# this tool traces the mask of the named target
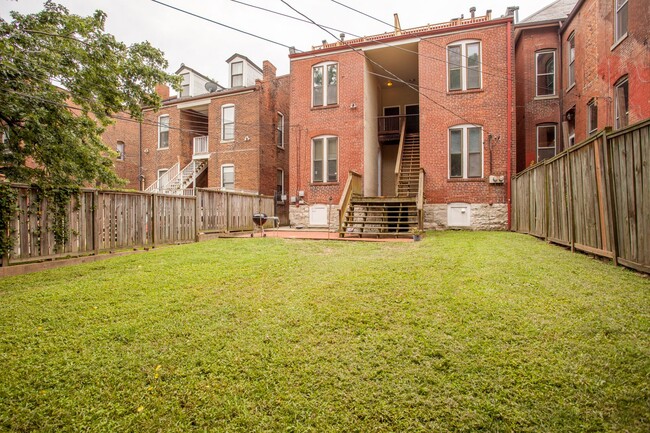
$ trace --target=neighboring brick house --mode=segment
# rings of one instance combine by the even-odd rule
[[[245,56],[236,54],[227,60],[230,69],[229,88],[225,88],[183,64],[176,74],[183,76],[182,89],[179,96],[165,99],[159,111],[145,110],[145,118],[142,124],[142,177],[147,191],[192,194],[193,187],[216,188],[277,196],[277,213],[286,223],[288,203],[283,197],[288,174],[289,112],[289,76],[276,77],[276,69],[269,61],[264,61],[262,70]]]
[[[543,160],[609,126],[617,129],[650,117],[650,26],[650,9],[647,0],[558,0],[516,25],[517,119],[518,171],[533,163]]]
[[[311,226],[337,225],[337,209],[352,170],[360,175],[366,204],[347,213],[371,215],[371,198],[386,208],[424,194],[423,228],[459,227],[505,229],[508,223],[508,178],[515,161],[513,8],[503,17],[492,19],[490,10],[485,16],[475,17],[473,8],[470,18],[458,18],[445,23],[401,30],[397,17],[394,32],[340,42],[326,43],[309,51],[291,54],[291,95],[292,131],[290,188],[292,224]],[[343,232],[392,233],[389,227],[397,227],[397,232],[415,229],[413,225],[399,227],[401,215],[392,210],[382,217],[387,224],[376,219],[369,225],[344,223]],[[425,172],[423,192],[419,187],[417,176],[421,168]]]
[[[114,163],[115,172],[121,178],[127,180],[127,184],[124,187],[128,189],[140,190],[144,187],[139,180],[141,155],[140,141],[141,133],[139,122],[130,119],[128,113],[120,113],[114,117],[114,123],[106,127],[105,131],[102,135],[103,142],[110,148],[118,152],[118,155]]]

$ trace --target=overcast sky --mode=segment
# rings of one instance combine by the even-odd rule
[[[220,26],[166,7],[149,0],[58,0],[74,14],[89,15],[99,8],[108,14],[106,30],[127,44],[147,40],[164,52],[169,64],[168,72],[175,72],[182,62],[227,86],[227,67],[225,60],[235,53],[243,54],[261,67],[263,60],[269,60],[278,68],[278,74],[289,73],[288,49]],[[470,6],[475,6],[477,16],[484,15],[487,9],[492,9],[494,18],[503,15],[507,6],[519,5],[519,18],[522,19],[554,0],[533,1],[529,0],[426,0],[284,0],[290,5],[318,23],[344,31],[349,39],[356,35],[373,35],[391,30],[388,26],[337,4],[342,3],[389,23],[393,23],[393,14],[398,12],[402,29],[444,22],[463,14],[468,18]],[[299,22],[229,0],[159,0],[162,2],[207,18],[305,51],[325,39],[331,42],[334,38],[312,24]],[[0,17],[9,19],[9,10],[16,10],[22,13],[33,13],[41,9],[45,0],[0,0]],[[294,16],[300,16],[280,0],[240,0],[243,2]]]

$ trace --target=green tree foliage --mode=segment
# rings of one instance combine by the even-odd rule
[[[112,169],[114,153],[103,144],[100,135],[116,114],[122,112],[136,119],[142,119],[142,106],[159,107],[161,100],[154,90],[157,83],[169,83],[178,88],[178,78],[163,71],[168,66],[163,53],[146,42],[128,46],[103,30],[107,14],[97,10],[93,16],[83,17],[72,14],[63,6],[47,1],[40,13],[25,15],[11,12],[12,21],[0,20],[0,127],[6,136],[0,154],[0,174],[10,181],[33,183],[49,188],[77,186],[92,184],[112,186],[121,182]]]

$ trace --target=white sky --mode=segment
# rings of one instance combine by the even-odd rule
[[[269,60],[278,68],[278,75],[289,73],[288,49],[234,31],[166,7],[148,0],[58,0],[73,13],[86,16],[99,8],[107,13],[106,31],[127,44],[146,40],[164,52],[169,64],[168,72],[175,72],[183,63],[227,86],[227,67],[225,60],[235,53],[245,55],[261,67],[263,60]],[[320,44],[323,39],[334,41],[333,37],[312,24],[303,23],[227,0],[160,0],[163,2],[198,15],[304,50]],[[336,0],[389,23],[393,23],[393,13],[398,13],[402,29],[444,22],[463,14],[468,18],[470,6],[476,6],[476,16],[484,15],[487,9],[492,9],[493,18],[504,14],[507,6],[519,5],[519,18],[523,19],[553,1],[509,0],[456,0],[452,1],[428,0]],[[318,23],[342,30],[348,34],[347,39],[353,38],[352,34],[361,35],[373,35],[391,30],[388,26],[350,10],[330,0],[284,0]],[[9,10],[16,10],[22,13],[33,13],[41,9],[45,0],[0,0],[0,16],[5,20],[9,19]],[[299,16],[280,0],[240,0],[247,3],[292,15]]]

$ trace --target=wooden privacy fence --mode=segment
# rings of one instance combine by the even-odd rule
[[[516,175],[512,181],[512,230],[529,234],[579,250],[609,258],[628,267],[645,272],[650,272],[650,119],[616,132],[607,129],[579,144],[568,149],[552,158],[529,168]]]
[[[53,219],[47,198],[39,197],[38,191],[28,186],[14,185],[18,197],[16,214],[10,224],[10,234],[14,240],[13,250],[2,258],[2,266],[63,257],[84,255],[116,250],[197,241],[199,233],[241,231],[254,229],[252,213],[263,212],[270,216],[274,216],[275,203],[273,197],[242,193],[196,189],[196,196],[159,195],[140,192],[123,192],[83,189],[78,196],[73,196],[64,212],[68,238],[64,245],[57,246],[52,230]]]

